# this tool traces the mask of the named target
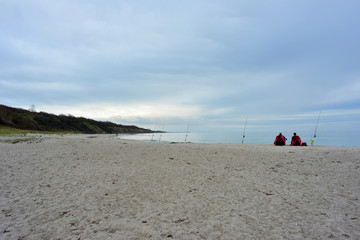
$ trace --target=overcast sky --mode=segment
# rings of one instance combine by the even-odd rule
[[[313,124],[321,110],[323,116],[360,128],[360,0],[277,0],[262,1],[223,0],[141,1],[49,0],[0,0],[0,104],[26,109],[35,104],[36,110],[59,114],[68,114],[143,126],[152,126],[156,120],[184,124],[190,119],[206,126],[230,127],[243,124],[246,118],[254,124],[281,120],[293,125],[307,120]]]

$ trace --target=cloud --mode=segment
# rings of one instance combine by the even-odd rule
[[[354,101],[360,101],[360,80],[350,82],[346,82],[340,86],[339,86],[328,91],[325,97],[324,102],[327,103],[349,102]]]
[[[37,82],[33,81],[29,82],[15,81],[14,80],[10,81],[0,80],[0,85],[5,88],[11,89],[15,89],[19,91],[28,91],[37,92],[40,88],[42,92],[43,91],[49,91],[54,92],[58,91],[62,92],[69,91],[75,91],[80,87],[75,84],[68,83],[66,84],[61,83],[57,82]]]
[[[201,111],[200,107],[196,106],[191,106],[171,104],[163,103],[150,102],[148,103],[135,103],[123,105],[119,104],[119,105],[114,104],[110,105],[106,103],[88,104],[86,103],[74,106],[65,106],[61,105],[57,106],[53,106],[41,105],[37,107],[40,111],[47,111],[52,112],[58,114],[70,114],[76,116],[85,116],[91,118],[97,119],[104,120],[111,118],[120,118],[127,119],[144,118],[142,119],[149,118],[153,119],[156,118],[171,118],[169,117],[178,118],[187,118],[198,115]]]
[[[0,1],[0,101],[7,105],[25,107],[34,104],[45,111],[102,118],[144,122],[157,118],[180,119],[181,125],[184,118],[194,117],[200,123],[210,122],[222,126],[234,126],[246,116],[276,121],[277,116],[293,116],[320,111],[357,110],[359,101],[359,75],[360,49],[358,45],[360,34],[353,25],[360,20],[357,11],[360,4],[352,0],[341,3],[337,1],[290,1],[281,0],[273,2],[228,0],[224,2],[212,1],[111,1],[101,2],[80,0],[50,1],[41,0],[27,1]]]

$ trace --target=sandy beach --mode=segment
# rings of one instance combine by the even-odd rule
[[[316,146],[300,147],[264,145],[145,142],[115,139],[113,135],[43,135],[26,142],[10,143],[0,142],[0,239],[43,239],[56,240],[74,239],[78,240],[93,239],[243,239],[360,239],[360,147],[338,147]]]

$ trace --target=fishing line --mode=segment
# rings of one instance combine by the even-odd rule
[[[162,134],[165,126],[166,120],[164,120],[164,121],[161,132],[159,138],[159,143],[161,140]]]

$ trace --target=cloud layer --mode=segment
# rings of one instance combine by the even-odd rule
[[[54,1],[36,0],[32,1],[0,0],[0,102],[5,105],[25,107],[35,104],[38,110],[77,115],[107,120],[116,119],[130,122],[137,118],[139,123],[161,118],[195,118],[230,126],[247,117],[270,119],[274,116],[296,116],[309,113],[342,111],[344,115],[358,110],[360,105],[360,66],[360,31],[356,28],[360,18],[358,12],[360,4],[357,0],[345,1],[292,1],[278,0],[265,2],[261,1],[110,1],[103,2],[79,0],[73,1]],[[359,115],[349,114],[349,118],[359,120]]]

